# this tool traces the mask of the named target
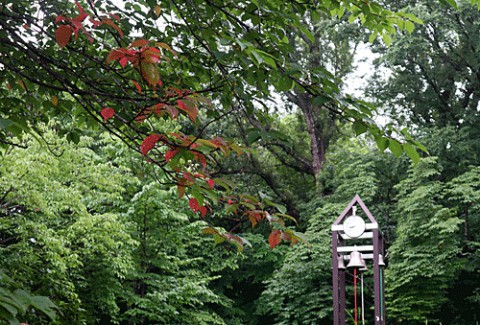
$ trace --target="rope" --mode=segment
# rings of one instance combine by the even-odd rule
[[[364,294],[363,277],[363,273],[361,273],[361,309],[362,325],[366,324],[365,323],[364,305]]]
[[[354,268],[354,309],[354,321],[355,325],[358,325],[358,312],[357,293],[357,268]]]

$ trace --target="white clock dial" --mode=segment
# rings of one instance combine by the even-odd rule
[[[360,236],[364,233],[365,229],[365,221],[361,217],[354,215],[353,216],[349,216],[343,223],[344,227],[344,231],[347,236],[354,238],[356,238]]]

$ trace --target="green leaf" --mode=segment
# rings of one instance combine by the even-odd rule
[[[275,203],[269,200],[265,200],[265,203],[270,206],[277,208],[278,212],[279,210],[281,214],[285,214],[287,210],[287,208],[281,204]]]
[[[57,315],[55,309],[57,308],[55,304],[47,297],[41,296],[33,296],[31,299],[31,305],[38,310],[42,312],[46,315],[52,320],[55,320]]]
[[[12,121],[11,121],[7,119],[0,118],[0,129],[5,129],[12,125],[13,124]]]
[[[284,75],[281,75],[275,84],[276,89],[281,92],[291,90],[294,84],[293,80],[289,77]]]
[[[356,135],[358,136],[366,132],[368,128],[367,127],[367,126],[363,121],[357,120],[353,123],[353,127]]]
[[[380,150],[383,153],[388,146],[389,144],[389,139],[380,136],[374,139],[376,140],[377,146]]]
[[[251,145],[260,139],[261,139],[261,132],[259,129],[253,128],[248,130],[247,131],[247,141],[249,145]]]
[[[424,145],[419,142],[415,140],[412,141],[412,142],[416,147],[422,151],[427,154],[429,153],[428,150]]]
[[[457,11],[458,9],[458,5],[456,1],[454,0],[440,0],[440,4],[441,3],[444,5],[448,5],[456,9]]]
[[[385,33],[382,34],[382,38],[386,45],[387,46],[389,47],[391,45],[392,41],[390,34],[389,34],[385,32]]]
[[[420,156],[413,145],[409,143],[404,143],[403,145],[403,149],[407,155],[407,156],[411,158],[414,163],[416,163],[420,160]]]
[[[391,139],[390,138],[388,147],[393,154],[398,158],[402,153],[403,151],[402,146],[398,141],[394,139]]]
[[[407,32],[411,34],[414,30],[415,28],[414,24],[410,21],[405,21],[405,28],[407,31]]]

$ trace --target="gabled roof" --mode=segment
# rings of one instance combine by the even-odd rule
[[[351,215],[351,210],[354,205],[359,205],[371,223],[377,223],[377,222],[369,210],[359,196],[360,195],[355,195],[355,196],[352,201],[351,201],[340,215],[333,224],[333,225],[337,225],[341,223],[347,216]]]

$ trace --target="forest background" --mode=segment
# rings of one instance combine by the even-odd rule
[[[209,1],[126,1],[120,9],[114,1],[3,1],[0,8],[0,143],[2,147],[0,174],[0,319],[9,323],[54,324],[332,324],[330,226],[354,195],[359,194],[379,222],[386,240],[386,304],[389,324],[476,324],[480,318],[480,171],[479,156],[480,42],[478,1],[346,1],[296,2],[243,0],[234,2]],[[345,93],[358,50],[367,44],[375,56],[373,73],[358,99]],[[372,309],[373,299],[367,298],[367,308]]]

